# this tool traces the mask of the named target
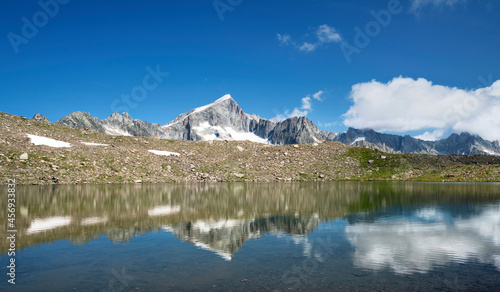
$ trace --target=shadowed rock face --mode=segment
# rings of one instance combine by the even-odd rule
[[[281,145],[288,144],[305,144],[324,141],[325,137],[321,133],[319,129],[315,126],[313,122],[304,117],[294,117],[283,121],[277,124],[271,132],[269,136],[270,139],[273,144]]]
[[[35,114],[32,118],[34,120],[45,122],[50,122],[47,117],[39,113]]]

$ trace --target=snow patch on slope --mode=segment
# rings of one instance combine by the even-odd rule
[[[352,145],[356,143],[357,142],[361,141],[365,141],[367,139],[364,137],[359,137],[355,139],[351,144]]]
[[[196,108],[189,113],[191,114],[202,111],[208,108],[209,108],[215,104],[226,100],[232,99],[232,97],[228,94],[227,94],[222,97],[218,99],[212,103],[207,105]]]
[[[66,147],[71,147],[71,144],[66,142],[60,141],[45,137],[27,134],[27,136],[31,139],[31,143],[35,145],[45,145],[51,147],[61,148]]]
[[[476,146],[476,150],[477,149],[486,153],[490,155],[496,156],[500,156],[500,153],[496,152],[481,146]]]
[[[123,130],[118,128],[115,128],[105,125],[103,126],[106,134],[116,136],[133,136],[127,132]]]
[[[156,150],[149,150],[147,151],[157,155],[164,156],[172,156],[170,155],[180,156],[180,153],[166,151]]]
[[[196,108],[190,111],[185,114],[180,116],[179,120],[175,121],[173,121],[163,126],[165,128],[169,127],[182,121],[186,118],[190,116],[192,114],[203,111],[204,110],[211,107],[216,104],[222,102],[226,100],[232,99],[231,95],[230,94],[226,94],[226,95],[207,105]]]
[[[94,143],[90,142],[80,142],[84,144],[84,145],[91,146],[110,146],[107,144]]]
[[[268,140],[260,137],[253,133],[249,132],[239,132],[234,129],[230,127],[213,126],[208,123],[210,122],[204,122],[199,125],[192,128],[194,131],[206,141],[215,140],[249,141],[258,143],[269,144]]]

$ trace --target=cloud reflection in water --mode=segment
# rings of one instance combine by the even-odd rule
[[[500,206],[490,206],[482,210],[479,214],[464,218],[459,217],[453,218],[449,212],[433,208],[420,209],[409,216],[403,215],[377,219],[373,222],[356,223],[346,227],[346,237],[355,249],[354,262],[355,267],[376,270],[381,270],[388,267],[399,274],[426,273],[436,266],[445,265],[452,262],[461,263],[473,260],[488,264],[493,264],[500,272]]]

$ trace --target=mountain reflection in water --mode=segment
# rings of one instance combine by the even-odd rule
[[[255,277],[277,289],[299,288],[314,283],[327,290],[342,287],[353,289],[370,289],[373,281],[381,281],[382,285],[389,285],[385,277],[394,276],[417,277],[397,280],[426,286],[416,289],[443,288],[444,282],[431,284],[417,275],[434,276],[430,272],[455,265],[476,263],[484,268],[473,270],[479,273],[486,267],[493,269],[486,274],[474,274],[490,281],[485,287],[500,284],[496,279],[500,274],[500,189],[498,184],[381,183],[333,182],[329,183],[316,182],[312,183],[285,183],[170,184],[46,186],[17,186],[16,247],[21,257],[24,250],[44,249],[52,243],[64,240],[72,243],[67,247],[90,246],[108,237],[116,246],[132,246],[128,253],[124,249],[118,258],[109,247],[102,248],[102,256],[112,263],[125,259],[136,261],[141,259],[134,250],[148,245],[147,264],[153,267],[170,268],[170,273],[161,279],[191,290],[198,284],[203,291],[215,277],[221,281],[233,272],[243,278],[250,277],[242,271],[252,269]],[[202,268],[191,262],[193,257],[214,265],[214,271],[191,281],[182,275],[191,275]],[[154,255],[171,248],[178,260],[165,255],[154,262]],[[6,199],[0,202],[0,214],[3,219],[7,217]],[[43,272],[32,274],[28,265],[25,277],[44,278]],[[4,258],[9,247],[7,241],[0,241],[0,249]],[[315,272],[298,273],[306,263],[314,267]],[[100,280],[87,289],[99,289],[106,280]],[[384,288],[397,289],[401,283],[397,281]],[[156,281],[153,274],[146,274],[139,277],[152,277],[149,281]],[[5,238],[9,235],[2,228],[0,236]],[[289,281],[287,276],[295,273],[296,277]],[[236,286],[223,286],[229,289],[241,289]],[[92,262],[96,266],[102,266],[102,262]],[[470,271],[471,267],[463,266],[464,271]],[[82,265],[80,274],[87,268]],[[185,244],[176,245],[172,240]],[[174,269],[166,263],[178,266]],[[133,241],[134,237],[143,241]]]

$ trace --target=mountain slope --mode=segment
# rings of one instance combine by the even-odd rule
[[[366,148],[350,147],[338,142],[327,142],[315,144],[278,146],[240,141],[231,142],[219,141],[210,142],[171,140],[141,137],[114,136],[92,131],[80,130],[2,113],[0,115],[0,185],[15,177],[18,184],[51,184],[57,182],[66,184],[79,183],[148,182],[179,182],[256,181],[260,182],[279,181],[367,180],[482,181],[500,181],[500,157],[478,155],[470,156],[461,155],[443,156],[386,154]],[[68,146],[60,147],[61,142]]]

